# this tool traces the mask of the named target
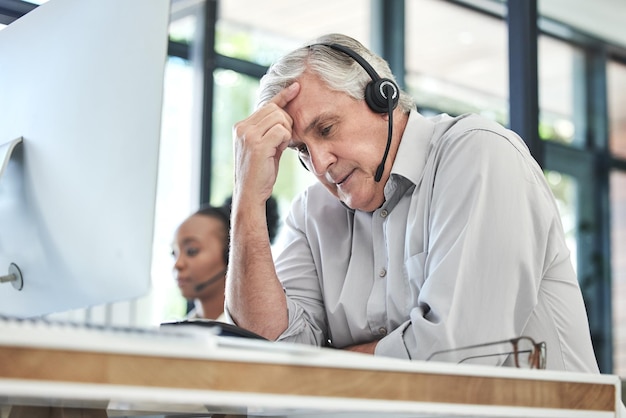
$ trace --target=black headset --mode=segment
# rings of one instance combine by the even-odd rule
[[[379,113],[390,113],[397,106],[399,99],[399,90],[395,82],[387,78],[382,78],[364,58],[353,50],[343,45],[335,43],[322,43],[317,45],[326,46],[342,53],[350,57],[360,65],[368,74],[372,80],[365,86],[365,101],[372,111]],[[388,101],[389,88],[391,88],[391,96],[392,106],[390,109]]]
[[[386,148],[381,163],[377,169],[375,176],[375,181],[380,182],[391,143],[393,119],[392,117],[393,111],[396,108],[399,101],[399,88],[393,80],[386,78],[382,78],[366,60],[360,55],[349,47],[335,43],[319,43],[310,45],[309,48],[315,46],[325,46],[342,53],[350,57],[362,67],[368,74],[372,80],[365,87],[364,97],[367,105],[374,112],[383,114],[388,112],[389,120],[388,138]],[[301,161],[302,165],[308,169],[302,160]]]

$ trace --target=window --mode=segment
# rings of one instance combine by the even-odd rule
[[[539,126],[539,134],[542,139],[555,141],[560,143],[583,146],[585,141],[586,130],[585,85],[585,61],[583,52],[572,45],[544,35],[539,37],[538,48],[539,96],[540,117]]]
[[[271,0],[258,1],[252,0],[229,0],[219,2],[219,16],[217,34],[216,51],[221,54],[267,66],[276,60],[279,56],[309,40],[330,32],[341,32],[354,37],[367,44],[370,37],[370,0],[318,0],[313,4],[306,0],[295,0],[291,1]]]
[[[223,70],[219,69],[214,72],[215,85],[213,114],[220,117],[214,117],[213,125],[212,148],[213,155],[211,181],[211,203],[215,205],[221,205],[227,197],[231,196],[233,184],[233,160],[232,127],[234,123],[247,117],[253,110],[255,97],[259,81],[231,70]]]
[[[435,0],[406,1],[406,78],[407,89],[415,99],[419,110],[441,111],[454,115],[471,112],[482,114],[505,125],[508,123],[508,86],[507,29],[504,21],[448,2]]]
[[[196,135],[193,104],[195,100],[194,95],[198,89],[194,88],[194,70],[190,62],[179,58],[170,58],[166,66],[165,87],[159,169],[159,179],[156,205],[152,276],[153,285],[151,295],[152,319],[145,318],[146,321],[158,323],[165,319],[181,318],[186,312],[186,304],[181,297],[172,273],[173,263],[171,244],[176,227],[198,206],[199,148]]]
[[[626,64],[610,61],[607,66],[607,77],[609,109],[609,132],[610,130],[609,145],[610,151],[616,158],[626,159]]]
[[[578,183],[574,177],[552,170],[546,170],[545,176],[548,183],[555,198],[562,222],[568,248],[571,252],[573,266],[577,271],[577,245],[576,241],[577,235],[577,229],[579,224],[577,207],[578,203]]]
[[[612,289],[613,323],[614,372],[626,378],[626,108],[626,99],[624,93],[626,89],[626,65],[615,61],[610,61],[607,65],[607,76],[609,119],[609,150],[615,162],[615,167],[610,174],[611,255]]]
[[[610,181],[612,234],[611,245],[612,291],[613,319],[614,373],[626,377],[626,172],[615,171],[611,174]]]

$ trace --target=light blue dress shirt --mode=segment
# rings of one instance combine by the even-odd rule
[[[279,340],[324,345],[328,341],[338,348],[378,340],[376,355],[423,360],[433,351],[525,335],[547,343],[547,367],[551,369],[598,372],[581,292],[571,262],[556,204],[542,171],[519,136],[493,122],[472,114],[455,118],[444,115],[429,119],[411,111],[385,191],[385,204],[372,213],[349,210],[319,184],[310,187],[294,201],[282,231],[283,250],[276,257],[277,274],[285,289],[289,313],[289,325]]]

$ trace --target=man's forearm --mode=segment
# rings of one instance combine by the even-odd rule
[[[276,275],[271,250],[263,205],[261,213],[248,210],[234,209],[231,222],[231,243],[229,267],[226,289],[226,302],[230,315],[237,324],[269,339],[274,340],[287,328],[288,322],[287,306],[284,291]]]
[[[373,342],[355,345],[344,348],[345,350],[350,351],[368,354],[375,354],[375,350],[378,343],[378,341],[373,341]]]

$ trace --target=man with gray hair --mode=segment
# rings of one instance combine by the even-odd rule
[[[555,201],[540,169],[517,134],[477,115],[423,117],[417,112],[411,98],[397,86],[386,62],[352,38],[332,33],[281,57],[261,80],[260,104],[254,113],[234,126],[235,182],[232,210],[231,248],[226,294],[226,312],[235,323],[273,340],[298,342],[408,359],[426,360],[433,352],[527,335],[547,348],[544,366],[557,370],[598,372],[582,296],[571,262]],[[271,196],[283,150],[295,149],[302,163],[319,181],[296,198],[283,227],[284,250],[273,260],[265,220],[265,200]],[[512,364],[509,358],[487,358],[489,364]]]

